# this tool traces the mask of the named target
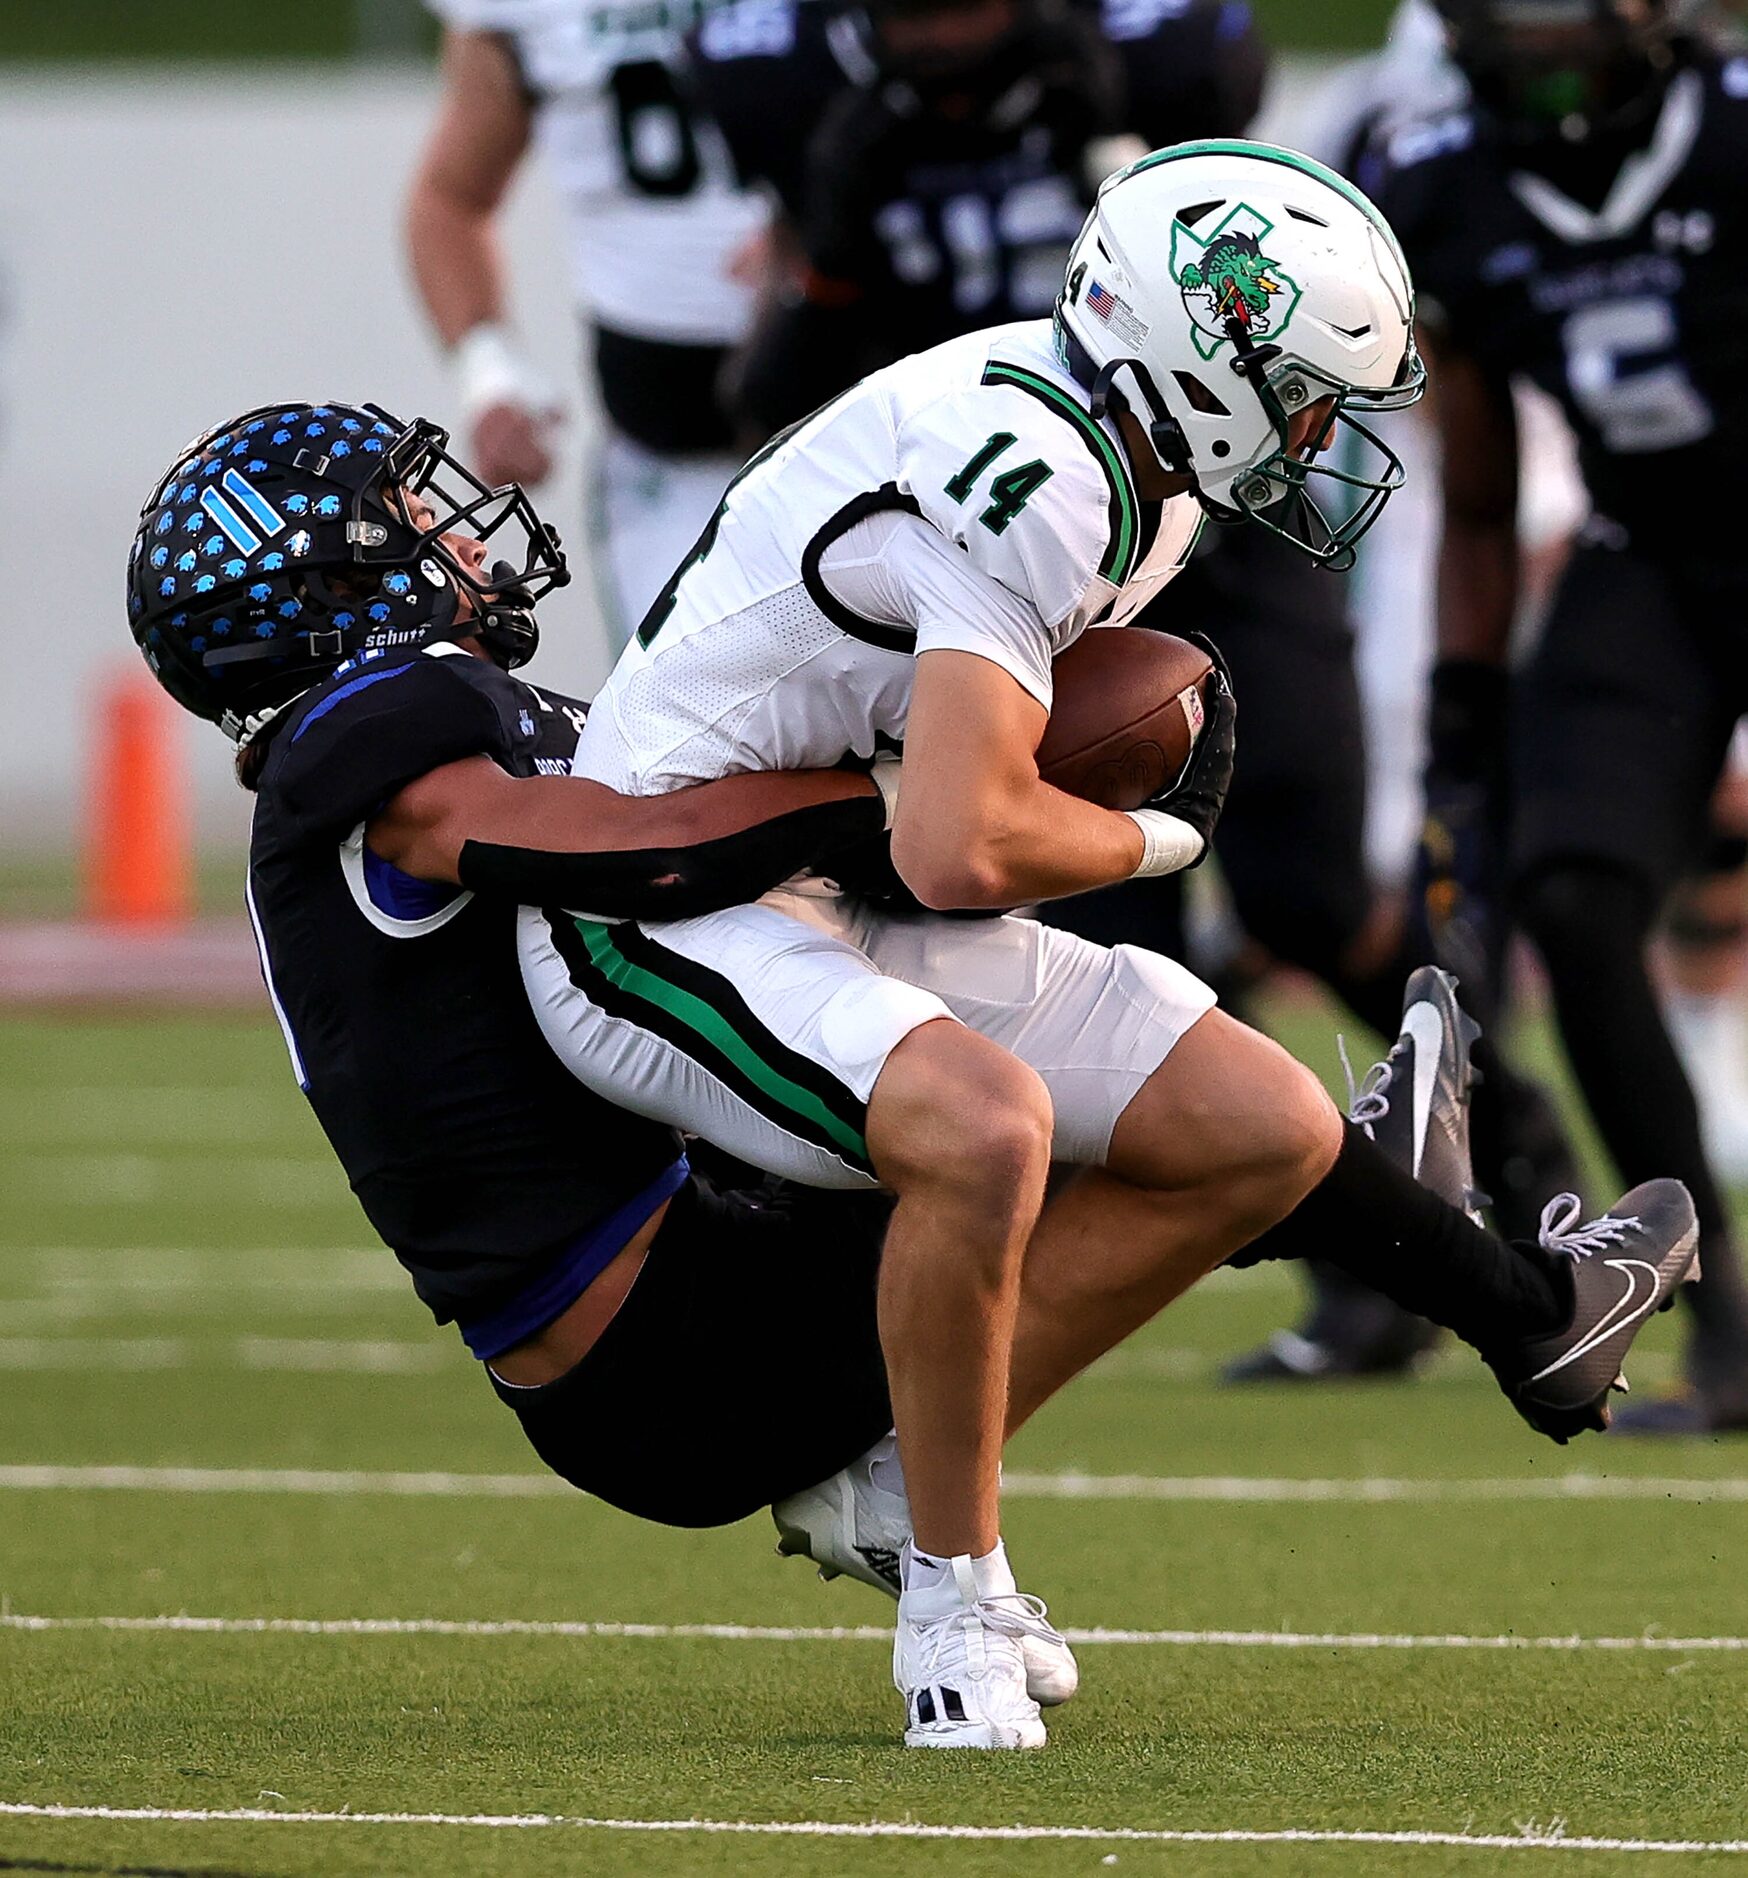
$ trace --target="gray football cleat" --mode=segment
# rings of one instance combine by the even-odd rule
[[[900,1594],[900,1552],[911,1539],[912,1521],[894,1434],[888,1434],[862,1457],[826,1481],[775,1504],[771,1510],[778,1532],[778,1554],[813,1560],[824,1581],[847,1575],[896,1599]],[[1070,1645],[1047,1620],[1043,1604],[1018,1593],[985,1601],[999,1608],[1024,1657],[1028,1693],[1039,1706],[1053,1707],[1069,1701],[1078,1688],[1079,1668]]]
[[[1698,1226],[1691,1197],[1682,1182],[1661,1178],[1635,1187],[1599,1218],[1580,1224],[1581,1203],[1575,1194],[1560,1195],[1544,1209],[1539,1239],[1544,1250],[1568,1260],[1573,1297],[1572,1316],[1561,1330],[1526,1339],[1511,1348],[1483,1353],[1509,1399],[1529,1424],[1562,1445],[1575,1433],[1608,1427],[1610,1389],[1626,1390],[1623,1364],[1633,1340],[1652,1314],[1669,1304],[1676,1286],[1696,1273]]]
[[[1474,1075],[1469,1056],[1480,1026],[1459,1007],[1454,976],[1428,965],[1413,971],[1405,987],[1401,1032],[1385,1059],[1372,1067],[1356,1090],[1349,1070],[1349,1117],[1416,1181],[1477,1220],[1484,1198],[1474,1184],[1469,1137],[1469,1104]]]

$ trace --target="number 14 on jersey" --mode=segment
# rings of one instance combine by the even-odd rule
[[[988,488],[992,500],[977,519],[997,536],[1003,533],[1036,491],[1053,475],[1053,469],[1040,458],[1006,470],[992,478]],[[944,483],[945,492],[955,503],[964,504],[981,478],[1017,440],[1012,432],[994,432],[957,474]]]

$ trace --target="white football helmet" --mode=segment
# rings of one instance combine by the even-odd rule
[[[1059,348],[1099,409],[1119,395],[1144,426],[1163,467],[1189,475],[1205,511],[1220,521],[1258,520],[1329,567],[1351,566],[1353,549],[1404,476],[1400,458],[1349,413],[1402,409],[1420,398],[1425,376],[1413,342],[1414,294],[1402,249],[1376,206],[1334,171],[1300,153],[1252,142],[1215,140],[1181,144],[1148,155],[1107,180],[1070,256],[1057,314]],[[1331,422],[1298,455],[1288,453],[1290,418],[1327,395],[1335,398]],[[1313,476],[1342,494],[1329,510],[1318,504]],[[1333,443],[1337,461],[1319,460]]]

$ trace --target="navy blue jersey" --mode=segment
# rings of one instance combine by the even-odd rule
[[[742,0],[709,16],[688,42],[688,83],[722,132],[742,181],[765,185],[779,198],[831,305],[853,300],[863,309],[863,332],[852,341],[846,326],[832,343],[855,351],[840,359],[837,389],[873,367],[976,327],[1048,314],[1059,291],[1064,260],[1100,179],[1089,148],[1100,138],[1128,133],[1151,145],[1242,131],[1257,106],[1266,60],[1243,0],[1103,0],[1039,22],[969,111],[931,111],[905,85],[881,76],[859,16],[804,1]]]
[[[1598,510],[1625,528],[1642,549],[1717,554],[1722,522],[1740,508],[1743,469],[1736,442],[1748,428],[1748,59],[1692,48],[1636,149],[1561,149],[1533,157],[1490,136],[1485,120],[1463,111],[1396,130],[1362,158],[1357,179],[1378,201],[1403,242],[1429,322],[1498,379],[1524,374],[1557,399],[1576,432],[1585,482]]]
[[[585,711],[450,647],[352,662],[296,702],[275,730],[261,771],[251,842],[248,896],[269,989],[298,1077],[374,1228],[406,1267],[438,1321],[478,1318],[498,1308],[592,1226],[659,1178],[680,1153],[672,1131],[610,1107],[566,1073],[540,1034],[521,983],[514,902],[413,879],[373,855],[362,842],[365,822],[410,781],[448,762],[483,754],[512,774],[566,773]]]

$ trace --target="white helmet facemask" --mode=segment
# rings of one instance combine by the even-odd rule
[[[1163,468],[1188,476],[1205,511],[1219,522],[1257,521],[1331,569],[1352,566],[1355,546],[1403,480],[1402,459],[1353,414],[1402,409],[1419,399],[1426,381],[1413,341],[1414,294],[1402,252],[1378,210],[1354,186],[1312,159],[1271,145],[1209,140],[1157,151],[1107,180],[1071,254],[1057,313],[1058,349],[1100,412],[1119,399],[1141,423]],[[1293,418],[1328,398],[1329,418],[1295,450],[1290,445]]]

